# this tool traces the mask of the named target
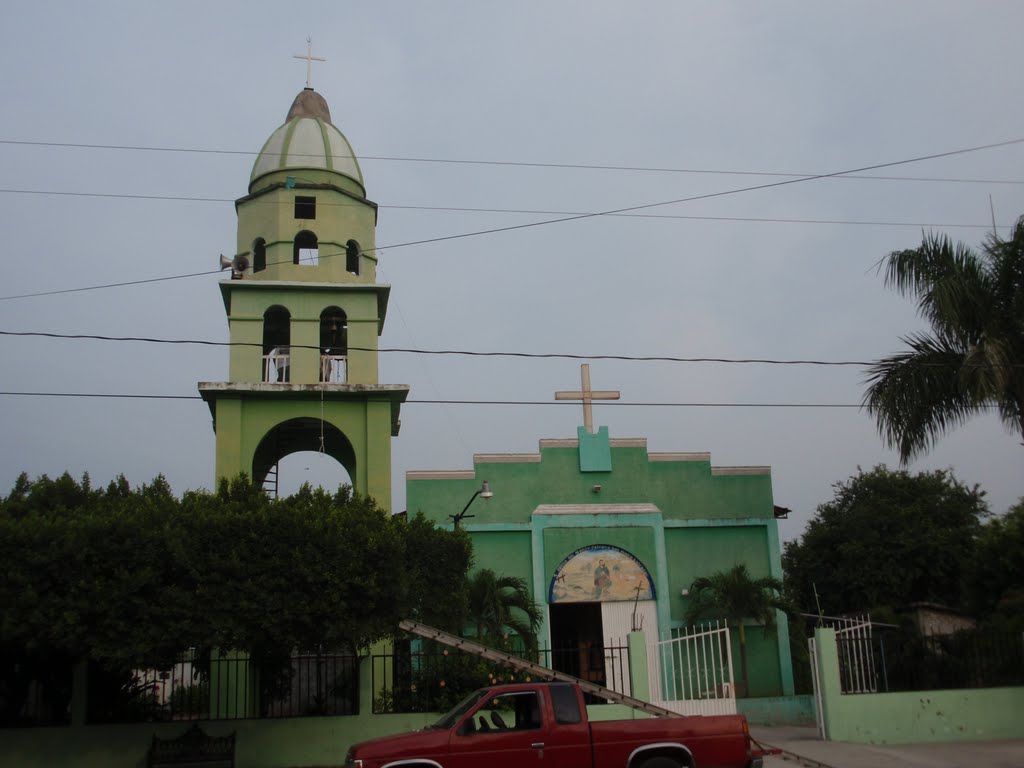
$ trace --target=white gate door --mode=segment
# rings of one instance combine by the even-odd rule
[[[629,633],[635,630],[639,631],[645,629],[656,637],[657,619],[656,600],[644,600],[633,602],[601,602],[606,687],[626,695],[631,695],[627,646]]]
[[[677,631],[671,640],[657,642],[649,645],[648,661],[652,702],[668,709],[687,715],[733,714],[737,713],[729,628],[723,623],[716,623],[699,627],[688,627]]]

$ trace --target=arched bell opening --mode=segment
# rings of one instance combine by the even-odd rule
[[[290,313],[282,306],[276,305],[267,309],[264,314],[263,333],[263,381],[274,383],[288,383],[290,379]]]
[[[262,271],[266,269],[266,242],[264,238],[260,237],[255,240],[252,247],[253,257],[253,273]]]
[[[319,265],[318,239],[315,233],[307,230],[303,230],[298,233],[295,238],[293,248],[293,263],[296,265],[313,266]]]
[[[338,307],[329,307],[320,314],[320,354],[321,358],[320,375],[320,382],[343,383],[347,381],[348,330],[346,313]]]
[[[271,495],[276,496],[281,486],[281,461],[284,457],[303,452],[322,453],[341,465],[354,487],[356,474],[356,455],[351,443],[342,431],[333,425],[316,418],[304,417],[283,422],[270,429],[260,442],[253,456],[252,475],[255,482],[263,486]],[[289,478],[288,488],[293,484]],[[336,491],[336,486],[328,490]]]

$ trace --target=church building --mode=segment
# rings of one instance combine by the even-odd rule
[[[276,496],[280,459],[298,451],[317,451],[335,459],[346,470],[356,491],[373,497],[382,508],[391,510],[391,438],[398,435],[400,409],[410,387],[378,382],[378,340],[384,325],[390,286],[376,282],[375,231],[378,205],[368,199],[359,163],[346,137],[333,125],[327,101],[307,84],[306,88],[295,97],[283,124],[268,137],[252,168],[247,194],[235,202],[238,219],[236,255],[222,258],[222,267],[231,269],[231,279],[219,283],[232,341],[228,382],[201,382],[198,390],[211,409],[216,437],[216,477],[229,478],[243,472]]]
[[[408,514],[420,513],[439,524],[456,524],[471,535],[476,567],[524,579],[544,614],[539,644],[550,649],[574,648],[623,646],[629,632],[642,629],[648,637],[668,641],[684,629],[689,587],[695,579],[745,563],[752,577],[782,577],[779,537],[769,467],[714,467],[708,453],[650,453],[644,438],[610,438],[607,427],[592,429],[591,403],[596,399],[616,399],[619,393],[592,391],[588,366],[584,364],[582,391],[556,393],[556,399],[583,400],[584,422],[574,439],[541,439],[536,454],[476,453],[471,470],[413,471],[406,474]],[[746,633],[751,696],[792,695],[793,678],[786,618],[780,613],[776,628],[766,633],[752,626]],[[587,677],[584,660],[569,671]]]
[[[400,410],[410,387],[378,381],[378,340],[384,324],[391,286],[376,282],[376,205],[367,196],[362,173],[352,147],[332,121],[328,103],[306,83],[280,126],[269,135],[252,168],[247,193],[237,200],[237,246],[233,256],[221,259],[231,278],[219,282],[232,344],[227,382],[200,382],[199,391],[211,410],[216,438],[216,477],[229,478],[244,473],[276,495],[280,459],[299,451],[318,451],[337,460],[347,472],[355,490],[391,510],[391,439],[398,435]],[[707,453],[650,453],[643,438],[610,438],[607,428],[593,429],[591,402],[618,397],[617,393],[592,391],[586,365],[581,391],[556,393],[556,398],[583,400],[585,421],[574,439],[542,439],[537,454],[477,454],[469,471],[413,471],[407,474],[407,509],[443,525],[459,525],[472,537],[476,567],[524,579],[544,613],[540,644],[550,649],[622,646],[631,630],[643,629],[649,638],[671,640],[684,628],[689,586],[695,579],[745,563],[753,577],[783,575],[769,468],[765,467],[714,467]],[[747,631],[751,696],[793,693],[787,623],[782,615],[772,632]]]

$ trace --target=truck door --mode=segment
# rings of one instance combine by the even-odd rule
[[[545,730],[541,714],[541,701],[537,690],[497,693],[488,699],[462,722],[451,738],[448,764],[453,768],[530,768],[542,766],[561,768],[560,764],[544,759]]]

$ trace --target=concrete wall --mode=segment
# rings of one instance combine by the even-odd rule
[[[826,738],[832,740],[882,744],[1020,738],[1024,729],[1021,724],[1021,714],[1024,710],[1024,687],[927,691],[923,692],[868,694],[842,694],[840,687],[838,650],[834,630],[819,628],[816,632],[818,675],[821,687]]]
[[[816,724],[814,700],[813,695],[795,695],[790,696],[737,699],[737,712],[746,716],[750,724],[766,726],[797,725],[812,725]]]
[[[240,768],[281,768],[285,766],[341,766],[350,744],[367,739],[421,728],[437,719],[439,714],[371,715],[373,696],[369,659],[363,659],[360,670],[360,715],[343,717],[318,717],[278,719],[224,720],[199,723],[204,731],[213,737],[236,732],[236,765]],[[0,766],[15,768],[142,768],[151,737],[171,738],[182,735],[191,722],[118,725],[84,725],[0,730]]]

